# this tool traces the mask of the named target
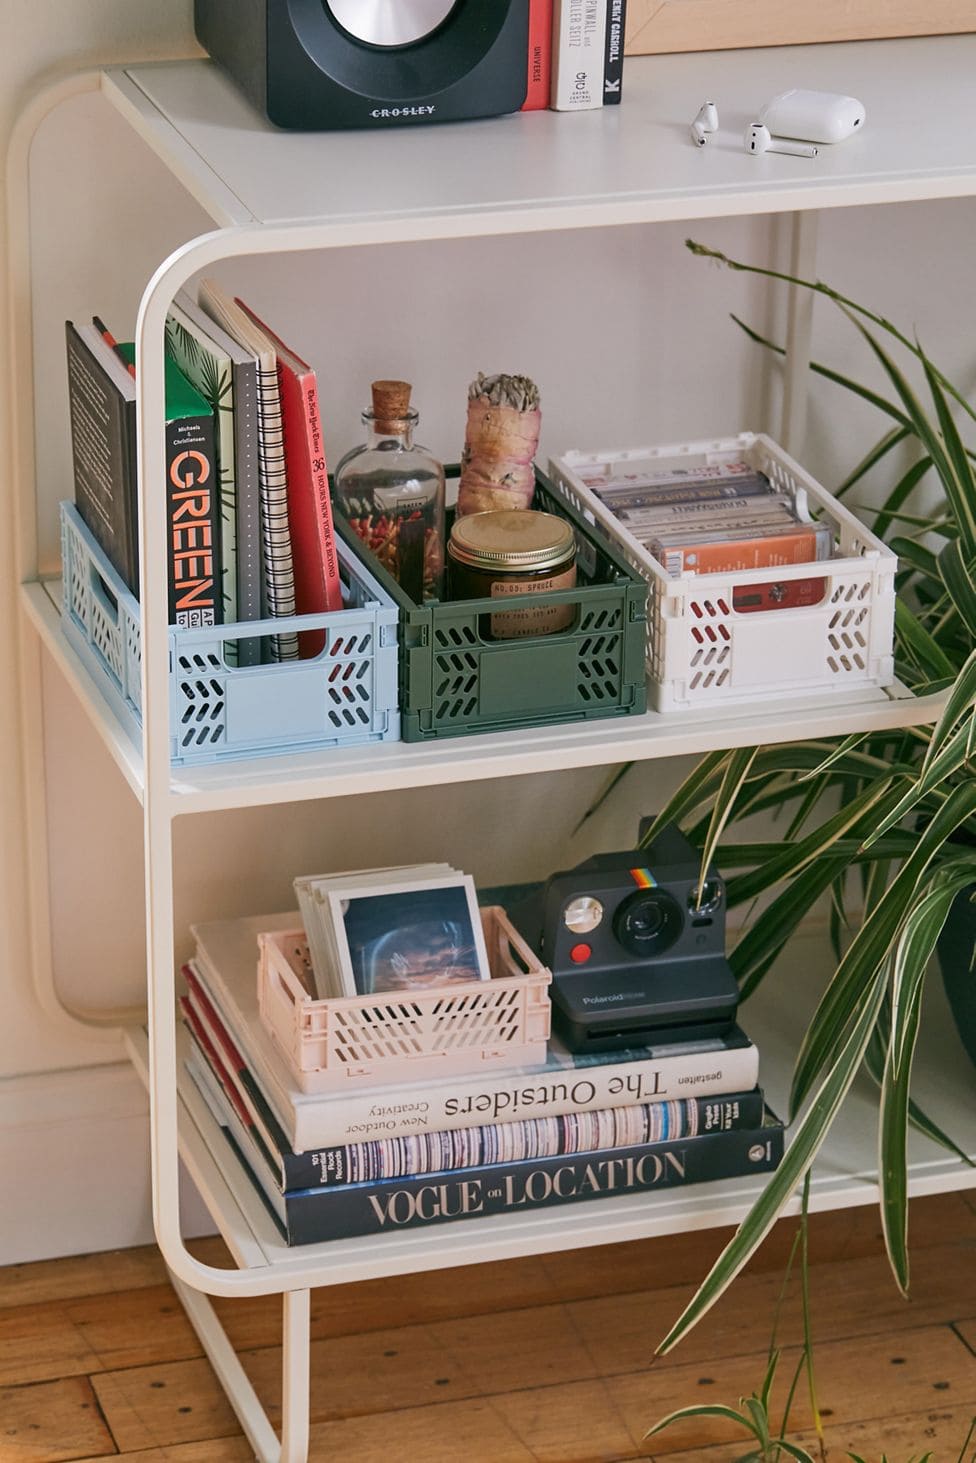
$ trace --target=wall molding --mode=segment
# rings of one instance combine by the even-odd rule
[[[5,1193],[0,1238],[0,1266],[129,1247],[153,1242],[149,1158],[148,1099],[133,1066],[125,1062],[0,1079],[0,1161]],[[183,1187],[186,1234],[213,1233],[214,1226],[188,1179]]]

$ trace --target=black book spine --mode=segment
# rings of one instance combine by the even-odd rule
[[[761,1127],[716,1133],[629,1148],[622,1148],[335,1188],[284,1196],[288,1243],[297,1245],[368,1234],[396,1232],[407,1228],[490,1215],[517,1213],[588,1199],[606,1198],[771,1171],[780,1163],[784,1148],[784,1127],[774,1120]]]
[[[459,1160],[450,1158],[457,1151],[477,1159],[481,1156],[481,1166],[492,1161],[490,1155],[500,1139],[498,1124],[493,1128],[462,1130],[441,1134],[422,1134],[402,1139],[388,1139],[297,1153],[279,1147],[280,1162],[286,1191],[342,1186],[453,1167]],[[686,1137],[761,1126],[764,1106],[760,1089],[751,1092],[683,1100],[682,1109],[694,1109],[684,1117],[681,1132],[671,1135]],[[573,1144],[574,1116],[551,1120],[563,1125],[565,1147],[563,1153],[574,1152],[577,1146]],[[440,1150],[450,1161],[439,1163],[429,1161],[412,1169],[408,1166],[412,1154],[428,1150],[431,1158]],[[523,1123],[508,1124],[508,1133],[516,1144],[530,1142],[532,1138],[521,1133]]]
[[[624,40],[626,9],[626,0],[608,0],[604,73],[604,105],[615,105],[621,102],[624,52]]]
[[[125,400],[71,322],[66,322],[67,369],[75,494],[75,500],[80,516],[128,588],[138,597],[139,589],[135,446],[136,412],[135,400]]]

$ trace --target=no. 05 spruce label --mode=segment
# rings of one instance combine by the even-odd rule
[[[496,638],[515,638],[551,634],[567,628],[574,622],[575,605],[553,605],[542,603],[537,606],[491,615],[491,633]],[[500,598],[529,593],[538,594],[572,588],[576,585],[576,570],[574,565],[561,573],[545,578],[535,578],[527,580],[508,579],[493,582],[491,586],[491,598]]]

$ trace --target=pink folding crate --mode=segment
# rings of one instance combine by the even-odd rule
[[[423,992],[314,1000],[308,993],[309,950],[303,929],[259,934],[258,995],[261,1020],[289,1062],[301,1090],[314,1094],[346,1089],[350,1083],[373,1084],[469,1072],[492,1067],[544,1063],[552,1013],[547,989],[552,977],[509,922],[502,907],[492,906],[480,910],[492,979],[447,986]]]

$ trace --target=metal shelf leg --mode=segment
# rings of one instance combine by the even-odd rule
[[[310,1412],[310,1290],[283,1292],[282,1424],[281,1463],[304,1463],[308,1456]]]
[[[310,1291],[285,1292],[283,1299],[282,1437],[280,1441],[208,1297],[186,1285],[170,1271],[169,1279],[254,1450],[259,1463],[307,1463],[309,1442],[310,1314]]]

